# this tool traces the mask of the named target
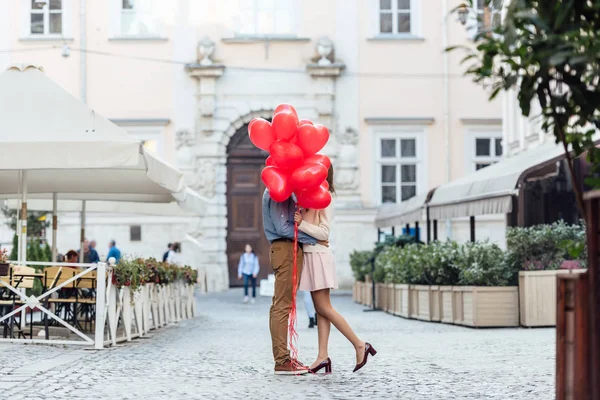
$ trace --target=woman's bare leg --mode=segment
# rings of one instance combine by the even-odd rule
[[[331,323],[324,315],[317,313],[318,342],[318,355],[316,361],[309,368],[314,368],[329,357],[328,354],[328,344],[330,333],[331,327]],[[311,292],[311,294],[315,292]],[[314,304],[314,298],[313,301]]]
[[[365,348],[365,342],[361,341],[351,328],[345,319],[332,306],[330,300],[330,290],[328,289],[321,290],[312,292],[313,300],[317,312],[319,317],[323,316],[332,324],[351,342],[354,347],[356,352],[357,364],[363,361]],[[320,334],[318,339],[321,339]]]

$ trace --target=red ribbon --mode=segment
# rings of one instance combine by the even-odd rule
[[[292,364],[296,369],[301,364],[298,361],[298,350],[296,345],[298,337],[298,332],[296,331],[297,313],[296,300],[297,296],[298,278],[297,258],[298,254],[298,225],[295,221],[294,226],[294,240],[293,259],[292,282],[292,301],[289,314],[288,327],[288,332],[290,352]],[[296,212],[298,212],[298,207],[296,204]]]

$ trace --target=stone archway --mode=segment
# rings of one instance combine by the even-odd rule
[[[253,248],[258,257],[261,268],[258,279],[266,278],[269,272],[269,244],[264,235],[262,227],[262,214],[261,203],[264,186],[261,180],[261,172],[268,154],[252,145],[249,139],[247,125],[243,125],[232,137],[227,147],[227,190],[226,194],[227,210],[227,245],[226,249],[230,287],[241,286],[242,282],[237,279],[238,262],[246,244],[250,244]]]

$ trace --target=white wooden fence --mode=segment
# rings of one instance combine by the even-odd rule
[[[112,268],[105,263],[85,264],[27,262],[27,265],[77,267],[86,268],[57,286],[36,297],[32,295],[27,297],[21,289],[12,286],[0,276],[0,285],[11,291],[24,303],[0,318],[0,325],[19,313],[24,314],[27,307],[32,311],[37,309],[82,339],[83,340],[55,340],[48,337],[44,339],[24,338],[0,338],[0,342],[34,343],[43,344],[71,344],[92,346],[97,349],[147,335],[150,331],[174,324],[182,320],[194,318],[196,314],[196,305],[194,296],[195,286],[178,281],[165,285],[151,283],[143,285],[132,295],[129,287],[117,288],[112,282]],[[43,306],[45,299],[76,280],[89,275],[92,271],[96,271],[96,306],[93,337],[86,334],[54,313],[51,309]]]

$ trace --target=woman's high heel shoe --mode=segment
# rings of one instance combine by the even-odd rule
[[[378,353],[377,352],[369,343],[365,343],[365,351],[363,361],[359,364],[356,365],[353,371],[354,372],[356,372],[366,365],[368,358],[369,355],[374,356]]]
[[[324,361],[323,361],[314,368],[310,369],[309,368],[309,373],[315,374],[321,370],[321,369],[325,368],[325,373],[328,374],[332,372],[332,363],[330,358],[328,358]]]

